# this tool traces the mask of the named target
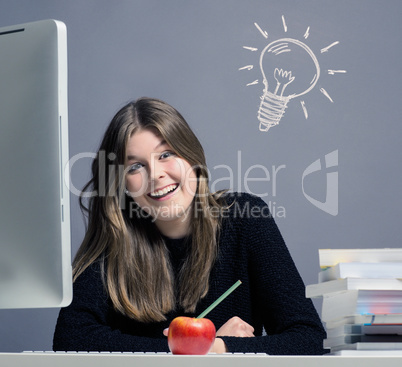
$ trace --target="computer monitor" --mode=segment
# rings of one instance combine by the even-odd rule
[[[72,293],[70,223],[70,199],[68,187],[68,158],[67,57],[67,34],[65,25],[61,21],[46,20],[0,28],[0,309],[63,307],[71,303]]]

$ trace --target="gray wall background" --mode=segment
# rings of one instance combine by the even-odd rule
[[[125,103],[142,95],[164,99],[181,111],[203,143],[215,189],[231,186],[235,190],[246,190],[243,180],[247,170],[254,165],[261,165],[249,172],[249,177],[264,178],[262,166],[272,175],[278,169],[276,179],[249,182],[249,192],[269,194],[263,198],[271,204],[279,227],[306,284],[317,282],[318,248],[401,247],[401,140],[401,44],[402,28],[400,20],[402,2],[398,0],[232,0],[69,0],[0,0],[0,27],[50,18],[65,21],[68,31],[69,63],[69,107],[70,155],[96,151],[104,130],[114,113]],[[270,41],[285,37],[297,38],[307,44],[318,58],[322,74],[315,88],[305,96],[291,101],[279,125],[265,133],[258,130],[257,112],[263,87],[258,62],[260,52],[247,51],[243,46],[262,48]],[[0,351],[50,350],[58,309],[32,310],[0,310]],[[319,158],[324,168],[305,178],[304,191],[319,201],[325,201],[327,172],[339,172],[338,216],[330,215],[310,203],[303,194],[302,175],[306,168]],[[71,194],[73,255],[84,235],[84,227],[76,196]],[[79,190],[89,178],[90,159],[81,159],[72,168],[72,184]],[[325,170],[324,157],[333,150],[338,152],[339,165]],[[255,27],[254,22],[269,33],[268,41]],[[328,75],[327,69],[348,71],[342,74]],[[235,176],[230,186],[228,169],[219,165],[227,165]],[[323,54],[320,50],[336,41],[340,42]],[[304,116],[300,100],[305,102],[308,112],[308,120]],[[323,87],[332,98],[333,104],[320,91]],[[245,65],[254,65],[253,70],[238,70]],[[256,79],[260,81],[259,85],[245,86]],[[302,38],[309,26],[310,37]],[[282,15],[288,27],[285,34]]]

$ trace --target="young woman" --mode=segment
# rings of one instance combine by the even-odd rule
[[[165,334],[170,322],[177,316],[197,316],[239,279],[243,284],[207,316],[215,325],[217,333],[211,352],[264,352],[270,354],[323,354],[322,344],[325,334],[318,316],[310,300],[306,299],[304,285],[266,204],[260,199],[248,194],[210,193],[204,152],[198,140],[180,113],[168,104],[156,99],[142,98],[123,107],[111,121],[92,166],[92,178],[84,189],[80,204],[88,213],[88,225],[86,235],[73,263],[74,295],[72,304],[60,311],[54,337],[54,350],[77,351],[169,351]],[[88,207],[84,206],[83,197],[89,197]]]

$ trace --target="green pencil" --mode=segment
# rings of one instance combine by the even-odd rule
[[[204,317],[213,309],[220,303],[230,294],[239,286],[243,283],[239,280],[233,285],[223,294],[214,302],[204,311],[196,318],[202,318]]]

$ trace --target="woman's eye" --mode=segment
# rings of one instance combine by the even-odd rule
[[[167,152],[162,153],[160,157],[160,159],[165,159],[175,155],[175,153],[170,151],[165,151]]]
[[[140,168],[144,167],[144,165],[140,163],[135,163],[131,165],[128,170],[128,173],[134,173],[140,169]]]

